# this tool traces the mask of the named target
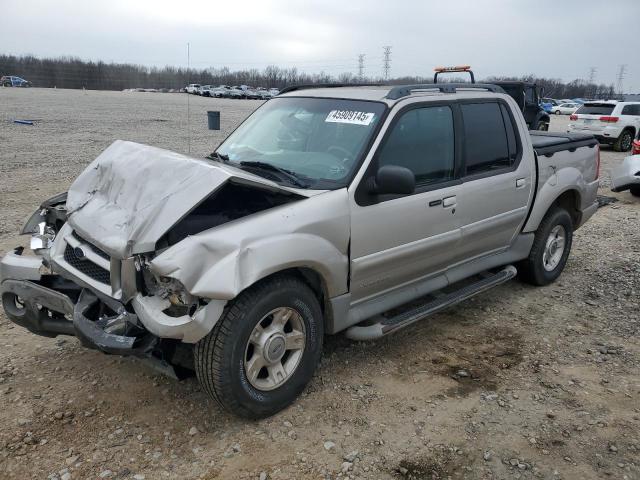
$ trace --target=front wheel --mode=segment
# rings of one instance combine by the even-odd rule
[[[560,275],[564,269],[571,249],[573,233],[573,221],[568,212],[563,208],[555,207],[547,213],[536,231],[533,245],[528,258],[522,261],[518,266],[519,275],[522,280],[533,285],[540,286],[547,285],[555,281]]]
[[[560,115],[561,114],[560,110],[556,110],[554,113],[557,115]]]
[[[197,343],[194,350],[196,374],[205,391],[224,408],[239,416],[255,419],[273,415],[293,402],[311,379],[321,356],[323,337],[323,321],[319,302],[311,289],[298,278],[287,276],[276,276],[248,289],[230,303],[212,331]]]
[[[544,122],[545,121],[540,121],[536,127],[535,131],[536,130],[541,131],[548,131],[549,126],[548,123]]]

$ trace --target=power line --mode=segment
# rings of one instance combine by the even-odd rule
[[[359,81],[362,82],[364,81],[364,64],[365,54],[358,54],[358,73]]]
[[[391,58],[390,59],[391,53],[391,46],[384,46],[383,49],[384,56],[383,65],[383,75],[385,80],[389,79],[390,68]]]

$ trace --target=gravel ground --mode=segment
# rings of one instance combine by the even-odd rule
[[[274,417],[253,423],[227,415],[208,399],[193,378],[180,382],[161,376],[134,359],[109,356],[82,348],[74,337],[50,339],[32,335],[0,316],[0,470],[3,479],[145,479],[168,478],[335,479],[546,478],[553,479],[640,478],[640,317],[640,201],[628,193],[612,194],[608,189],[608,170],[625,156],[603,147],[601,193],[619,200],[600,209],[593,219],[576,233],[572,255],[563,276],[553,285],[537,289],[514,281],[375,343],[353,343],[340,336],[327,338],[322,365],[307,390],[294,405]],[[186,95],[0,88],[0,255],[24,241],[15,233],[41,200],[66,189],[72,179],[114,139],[128,139],[187,153]],[[261,102],[191,98],[191,154],[205,155]],[[222,132],[207,131],[205,111],[222,111]],[[568,119],[553,117],[551,129],[561,131]],[[12,124],[14,118],[37,120],[35,127]]]

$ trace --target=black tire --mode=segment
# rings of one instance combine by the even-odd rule
[[[552,207],[547,213],[541,222],[535,234],[534,242],[528,258],[518,264],[518,270],[520,279],[525,282],[533,285],[540,286],[548,285],[556,280],[560,275],[564,269],[571,250],[573,231],[573,222],[571,217],[565,209],[557,207]],[[558,264],[550,271],[545,269],[543,258],[547,241],[553,229],[559,225],[564,228],[565,238],[564,250]]]
[[[554,113],[557,115],[560,115],[561,114],[560,110],[556,110]]]
[[[640,185],[633,185],[631,186],[630,187],[630,191],[631,195],[638,197],[640,197]]]
[[[624,130],[621,134],[616,140],[613,145],[614,150],[618,152],[625,152],[631,150],[633,141],[633,133],[629,130]]]
[[[246,290],[230,303],[212,331],[194,346],[194,360],[197,377],[204,390],[225,409],[241,417],[256,419],[271,416],[291,404],[311,379],[321,357],[324,332],[322,314],[318,300],[310,288],[303,282],[295,277],[280,275],[266,280]],[[250,383],[245,371],[245,357],[250,336],[255,326],[270,312],[281,307],[288,307],[300,313],[305,329],[305,345],[297,365],[286,382],[273,390],[259,390]]]

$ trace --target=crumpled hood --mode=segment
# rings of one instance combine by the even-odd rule
[[[68,222],[82,236],[116,258],[126,258],[132,254],[153,251],[156,243],[168,230],[194,207],[231,178],[235,178],[243,182],[277,190],[292,191],[265,179],[228,167],[162,149],[131,142],[117,140],[99,155],[71,185],[67,197]]]

